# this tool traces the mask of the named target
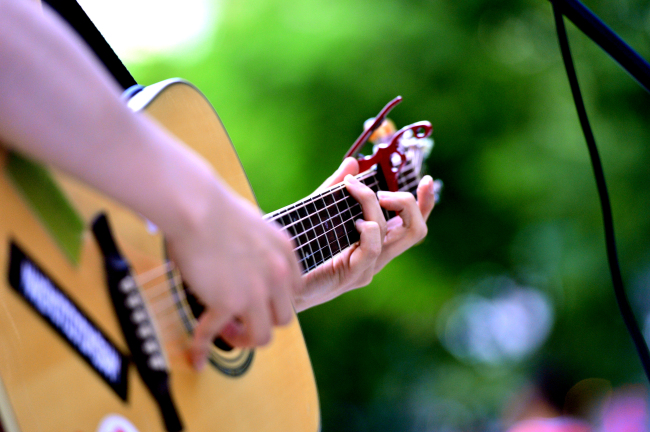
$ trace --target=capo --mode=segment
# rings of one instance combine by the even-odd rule
[[[391,136],[388,144],[380,144],[375,145],[375,150],[372,156],[367,157],[359,156],[359,151],[369,138],[384,122],[388,113],[402,100],[402,96],[398,96],[388,103],[373,120],[369,127],[359,136],[345,155],[345,158],[350,157],[355,157],[359,162],[359,166],[360,172],[366,171],[376,164],[381,168],[383,173],[389,190],[394,192],[399,190],[397,177],[403,166],[406,161],[406,157],[400,145],[400,141],[407,132],[411,133],[413,138],[420,139],[430,136],[432,129],[431,123],[427,121],[421,121],[404,127]]]

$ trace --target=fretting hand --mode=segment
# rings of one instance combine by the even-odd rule
[[[425,176],[420,182],[417,189],[417,202],[413,195],[407,192],[381,192],[378,199],[372,190],[354,179],[359,170],[358,162],[352,158],[347,158],[335,173],[324,182],[319,189],[325,189],[344,180],[349,193],[361,204],[365,221],[356,222],[361,237],[359,242],[306,275],[303,291],[294,293],[294,304],[298,312],[332,299],[350,290],[368,285],[375,274],[394,258],[422,240],[427,234],[426,222],[435,204],[436,185],[430,176]],[[386,222],[379,206],[397,213],[397,216]]]

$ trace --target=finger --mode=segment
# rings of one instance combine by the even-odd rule
[[[414,217],[420,219],[421,219],[420,210],[414,196],[410,193],[406,192],[392,192],[380,191],[377,195],[379,200],[379,204],[385,209],[396,212],[402,220],[402,225],[408,230],[412,225]]]
[[[266,345],[271,341],[271,332],[272,328],[271,323],[270,309],[267,300],[258,297],[254,299],[253,304],[254,306],[246,311],[241,318],[245,328],[245,332],[241,334],[241,338],[238,342],[238,346],[245,346],[250,347]]]
[[[412,194],[407,192],[383,192],[378,194],[381,206],[389,210],[397,212],[398,216],[389,221],[389,228],[384,243],[385,256],[389,256],[394,257],[424,238],[427,233],[427,226],[417,202]],[[396,253],[395,250],[402,250]]]
[[[361,251],[367,258],[372,259],[376,258],[381,253],[382,245],[382,237],[379,225],[375,222],[361,220],[357,220],[355,224],[360,234],[360,242],[359,246],[355,251]]]
[[[290,297],[287,295],[280,298],[275,298],[271,300],[270,307],[271,314],[272,320],[273,325],[282,326],[290,324],[293,318],[294,314],[294,309]]]
[[[190,348],[190,360],[196,370],[200,370],[206,365],[208,353],[213,341],[227,323],[231,317],[226,314],[222,314],[215,310],[208,308],[200,317],[197,325],[194,330],[194,334]]]
[[[292,269],[290,261],[296,261],[293,257],[293,252],[289,257],[278,256],[275,263],[272,266],[271,271],[273,272],[271,281],[272,285],[270,291],[270,300],[269,304],[271,320],[274,325],[286,325],[291,321],[293,314],[293,308],[290,294],[293,287],[293,274],[290,274],[296,269]]]
[[[360,204],[362,208],[364,219],[367,221],[373,221],[378,223],[382,238],[382,240],[386,233],[386,221],[377,197],[374,191],[351,175],[347,175],[344,180],[348,191],[352,197],[356,199]]]
[[[236,319],[229,322],[225,325],[220,335],[225,342],[232,346],[245,348],[265,345],[270,341],[272,328],[270,320],[270,316],[267,308],[262,308],[262,303],[258,303],[258,308],[252,308]]]
[[[420,182],[417,189],[417,201],[422,215],[425,221],[427,220],[429,216],[435,205],[436,189],[435,183],[431,177],[427,175]],[[438,189],[437,193],[441,192]]]
[[[382,252],[383,237],[379,225],[375,222],[371,221],[357,220],[355,224],[360,234],[360,239],[358,247],[354,250],[350,258],[350,268],[355,274],[353,280],[362,282],[356,284],[353,288],[366,285],[370,282],[365,275],[371,278],[374,273],[375,262]]]
[[[359,172],[359,165],[357,160],[351,157],[347,157],[349,158],[344,159],[338,169],[327,179],[321,185],[317,190],[320,190],[342,182],[346,175],[357,175]]]
[[[289,267],[289,275],[281,274],[280,279],[289,287],[285,291],[289,297],[287,305],[290,309],[290,320],[293,315],[293,306],[291,300],[293,294],[302,292],[304,287],[304,281],[302,277],[303,268],[299,261],[299,257],[295,250],[295,242],[289,238],[288,233],[278,230],[278,239],[280,243],[280,247],[283,252],[285,261],[281,265],[282,268]],[[278,312],[278,318],[285,317],[285,311],[283,307]],[[281,301],[279,298],[274,300],[274,305],[276,300]]]
[[[237,318],[229,321],[224,327],[218,336],[222,339],[231,347],[240,347],[244,346],[241,342],[242,335],[246,332],[246,328],[244,324],[241,319]]]

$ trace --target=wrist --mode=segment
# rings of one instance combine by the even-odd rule
[[[233,198],[228,192],[226,187],[206,161],[188,150],[189,154],[184,155],[181,161],[175,161],[167,180],[168,200],[165,204],[166,209],[162,210],[163,222],[160,227],[167,237],[174,239],[195,235],[214,235],[219,234],[206,231],[206,227],[214,227],[214,219],[221,219]]]
[[[131,154],[127,172],[134,172],[133,176],[125,174],[137,181],[137,187],[129,187],[128,182],[122,186],[125,203],[151,221],[171,240],[181,240],[185,237],[198,234],[208,226],[209,219],[219,219],[228,204],[230,198],[227,188],[207,161],[146,116],[141,116],[137,133],[129,136],[139,137],[135,142],[127,143]]]

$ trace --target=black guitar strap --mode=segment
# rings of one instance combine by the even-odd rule
[[[113,50],[76,0],[44,0],[42,1],[56,11],[62,18],[70,24],[73,28],[83,39],[124,90],[138,84]]]

